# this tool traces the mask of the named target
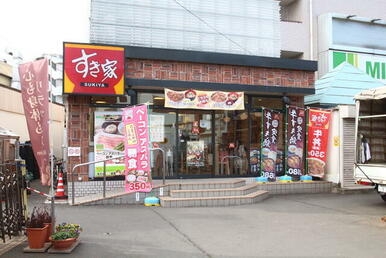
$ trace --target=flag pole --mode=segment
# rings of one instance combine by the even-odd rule
[[[54,167],[53,152],[54,140],[52,130],[53,130],[52,125],[53,125],[52,120],[53,99],[52,88],[52,84],[50,78],[52,78],[52,71],[51,66],[52,58],[47,60],[49,60],[48,68],[49,80],[50,99],[49,106],[49,129],[50,149],[50,155],[51,167],[50,165],[51,173],[51,179],[50,177],[51,185],[51,224],[52,222],[51,230],[51,234],[55,233],[54,232],[55,226],[55,204],[54,197],[55,199],[54,186]]]

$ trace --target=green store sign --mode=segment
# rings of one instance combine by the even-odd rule
[[[332,61],[333,69],[339,65],[344,62],[348,62],[359,69],[365,72],[369,75],[375,79],[380,80],[386,82],[386,56],[373,55],[365,54],[361,54],[346,52],[332,51]]]

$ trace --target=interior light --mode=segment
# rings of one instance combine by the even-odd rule
[[[99,100],[94,103],[101,104],[105,104],[108,102],[103,100]]]
[[[166,98],[162,97],[154,97],[154,100],[164,100]]]

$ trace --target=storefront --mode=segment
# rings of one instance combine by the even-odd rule
[[[113,93],[97,93],[101,89],[106,90],[107,84],[87,84],[87,92],[76,92],[76,87],[69,91],[65,84],[67,120],[68,147],[80,149],[79,155],[69,157],[69,170],[75,165],[93,160],[99,145],[95,142],[96,136],[107,132],[120,136],[119,115],[121,108],[131,105],[147,103],[149,107],[150,129],[150,139],[154,148],[161,148],[166,154],[167,177],[174,178],[253,176],[258,176],[260,172],[260,155],[263,123],[262,118],[264,109],[277,111],[279,123],[278,125],[276,169],[278,175],[284,174],[285,136],[285,119],[286,105],[303,106],[304,95],[314,94],[314,73],[317,69],[317,63],[313,61],[297,60],[214,53],[134,47],[115,47],[124,51],[124,66],[122,95],[117,94],[117,87]],[[220,92],[219,98],[233,92],[239,92],[244,95],[243,108],[238,110],[221,109],[173,108],[165,105],[165,89]],[[152,174],[154,178],[162,176],[163,162],[161,151],[152,151]],[[86,62],[91,62],[91,54],[95,51],[95,45],[83,45],[65,44],[65,55],[72,48],[85,51],[90,57]],[[79,169],[79,180],[87,180],[96,176],[95,169]],[[122,167],[109,175],[121,175]],[[120,151],[119,147],[115,146],[116,154]],[[104,46],[111,50],[116,46]]]

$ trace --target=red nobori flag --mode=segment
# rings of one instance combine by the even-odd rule
[[[327,110],[309,109],[308,118],[308,150],[307,154],[308,172],[309,175],[322,178],[325,173],[325,168],[327,157],[327,146],[328,140],[331,111]]]
[[[47,59],[42,59],[37,61],[27,63],[19,65],[19,71],[23,104],[30,139],[35,157],[38,163],[40,172],[42,185],[48,185],[50,181],[49,152],[49,128],[48,124],[49,118],[48,82],[48,64]]]

